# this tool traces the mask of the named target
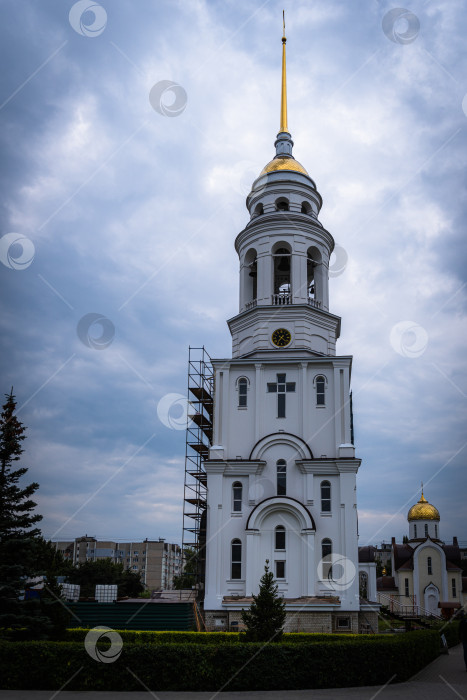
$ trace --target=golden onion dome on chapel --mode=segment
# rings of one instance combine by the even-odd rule
[[[440,516],[438,510],[426,500],[423,494],[423,489],[422,491],[421,498],[416,504],[411,507],[408,513],[407,517],[408,521],[419,520],[433,520],[440,521]]]
[[[260,176],[270,173],[280,171],[293,171],[301,173],[307,176],[309,176],[306,170],[295,158],[288,156],[277,156],[267,164],[263,169],[260,174]]]

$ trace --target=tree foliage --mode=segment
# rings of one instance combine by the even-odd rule
[[[88,561],[80,563],[76,567],[72,567],[67,574],[67,582],[81,585],[80,595],[83,597],[95,597],[95,585],[118,585],[118,595],[123,596],[136,597],[144,590],[144,586],[141,581],[140,577],[137,573],[124,568],[123,564],[119,563],[113,563],[110,558],[104,558],[93,561]]]
[[[278,595],[278,586],[271,571],[269,571],[269,561],[266,559],[265,572],[261,578],[258,596],[253,594],[253,601],[248,611],[242,610],[242,619],[247,628],[245,635],[245,641],[270,642],[278,642],[282,636],[284,623],[286,618],[285,605],[283,598]]]
[[[41,515],[33,512],[37,504],[31,498],[40,485],[34,482],[23,486],[22,479],[28,471],[26,467],[14,468],[23,451],[22,443],[25,439],[25,428],[15,415],[16,407],[16,400],[12,390],[7,396],[0,417],[0,635],[37,639],[54,635],[56,626],[64,628],[63,611],[49,616],[47,603],[56,603],[54,596],[28,600],[27,585],[28,578],[37,576],[39,529],[35,526],[42,519]]]
[[[196,584],[196,575],[198,563],[198,554],[195,549],[188,547],[184,549],[183,556],[184,565],[183,566],[183,570],[181,574],[173,577],[173,585],[176,590],[190,589]]]

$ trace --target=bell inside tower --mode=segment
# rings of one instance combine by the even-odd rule
[[[274,264],[274,293],[273,304],[287,304],[291,303],[291,254],[289,249],[284,247],[279,247],[275,252],[273,256]]]
[[[323,295],[322,282],[322,257],[320,251],[314,247],[310,247],[307,252],[307,295],[309,302],[315,305],[321,305]]]

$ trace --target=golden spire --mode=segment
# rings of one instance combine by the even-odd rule
[[[280,132],[288,132],[287,117],[287,97],[286,74],[286,47],[285,24],[285,11],[283,11],[283,26],[282,49],[282,73],[281,96]]]

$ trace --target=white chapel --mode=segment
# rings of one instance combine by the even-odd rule
[[[287,605],[286,631],[356,631],[376,625],[376,607],[359,595],[356,475],[361,461],[355,457],[350,390],[352,356],[336,355],[336,342],[340,333],[340,318],[329,309],[329,263],[335,240],[318,219],[323,200],[307,170],[293,157],[293,141],[287,125],[286,38],[282,37],[282,82],[280,129],[275,142],[276,154],[255,180],[246,201],[250,219],[234,242],[240,263],[239,313],[227,322],[232,336],[232,358],[212,360],[214,394],[211,442],[204,464],[206,476],[206,556],[204,612],[209,629],[231,629],[256,592],[267,560]],[[369,590],[376,594],[375,569],[367,566],[364,574],[370,578]]]

